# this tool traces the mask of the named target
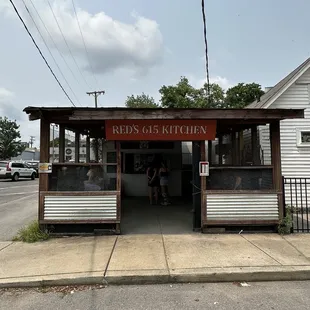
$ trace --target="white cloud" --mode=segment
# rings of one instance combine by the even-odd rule
[[[83,61],[85,70],[91,71],[91,67],[98,74],[106,73],[115,69],[126,68],[143,73],[160,62],[164,52],[163,38],[158,25],[156,21],[140,16],[135,12],[131,14],[133,21],[132,23],[124,23],[114,19],[103,12],[99,12],[95,14],[91,14],[82,9],[77,8],[77,13],[85,41],[89,54],[91,65],[89,65],[78,25],[73,9],[71,1],[55,0],[52,5],[55,14],[74,56]],[[58,28],[52,13],[46,1],[32,0],[57,45],[61,49],[62,53],[69,55],[68,49]],[[30,10],[46,39],[49,39],[47,32],[38,17],[30,2],[27,1]],[[19,5],[19,9],[33,33],[34,33],[38,39],[38,35],[30,18],[23,6]],[[7,4],[2,4],[3,11],[10,12]],[[51,41],[49,46],[53,46]],[[9,17],[13,14],[7,14]]]

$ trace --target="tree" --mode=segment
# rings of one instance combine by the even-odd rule
[[[19,129],[19,125],[17,125],[16,121],[12,121],[5,117],[4,118],[0,117],[0,159],[6,160],[19,155],[25,148],[20,139],[21,137]]]
[[[260,85],[256,83],[244,84],[245,83],[240,83],[235,86],[228,89],[226,93],[226,99],[225,97],[226,107],[229,108],[243,108],[256,100],[259,100],[260,98],[264,93],[265,92],[261,89],[261,85]]]
[[[126,101],[125,104],[127,108],[155,108],[159,107],[157,103],[155,102],[154,98],[150,96],[143,93],[142,92],[142,95],[133,96],[135,95],[128,96]]]
[[[208,88],[206,83],[202,88],[196,88],[189,84],[189,80],[185,77],[181,77],[180,81],[174,86],[163,86],[159,91],[162,95],[161,99],[161,103],[162,107],[171,108],[217,108],[221,107],[224,103],[224,99],[225,95],[224,90],[217,84],[210,84],[210,96],[208,96]]]
[[[180,81],[174,86],[170,85],[171,86],[162,86],[159,91],[161,95],[161,106],[165,108],[193,108],[197,106],[197,101],[200,97],[199,91],[189,84],[189,80],[185,77],[181,77]]]

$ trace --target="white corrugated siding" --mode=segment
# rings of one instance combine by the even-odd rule
[[[106,196],[44,196],[44,220],[116,220],[117,216],[117,195],[110,195]]]
[[[310,130],[310,85],[310,69],[298,79],[296,83],[287,89],[269,108],[292,109],[305,109],[305,119],[297,119],[283,120],[280,125],[281,129],[281,157],[282,173],[285,178],[310,178],[310,147],[297,147],[297,129]],[[286,184],[285,189],[286,204],[292,204],[291,199],[293,197],[293,205],[301,206],[305,207],[305,187],[301,188],[297,187],[297,191],[293,186],[291,195],[290,187]],[[265,163],[269,163],[271,160],[269,137],[269,131],[263,126],[260,130],[260,141],[264,150],[265,158]],[[310,185],[307,188],[307,196],[310,197]],[[310,201],[308,201],[308,207],[310,207]]]
[[[278,201],[277,194],[267,194],[263,193],[258,195],[250,194],[207,194],[207,220],[225,221],[232,220],[230,221],[249,220],[278,220],[279,216],[278,209]]]

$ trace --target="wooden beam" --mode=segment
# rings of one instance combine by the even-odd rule
[[[238,165],[237,164],[237,145],[236,132],[232,132],[231,135],[231,152],[232,162],[232,166]]]
[[[253,126],[251,129],[251,137],[252,151],[252,155],[253,165],[260,165],[260,155],[258,139],[258,133],[257,126]]]
[[[87,135],[86,140],[86,162],[89,163],[90,161],[90,139],[89,135]]]
[[[201,178],[199,174],[199,163],[201,159],[201,146],[199,141],[193,141],[192,144],[192,172],[193,188],[192,186],[193,194],[193,207],[194,211],[193,216],[193,230],[200,230],[201,228],[201,192],[200,194],[201,190],[200,191],[201,185]]]
[[[238,136],[238,146],[239,156],[239,160],[238,164],[241,165],[245,164],[243,163],[244,159],[244,140],[243,131],[239,131]]]
[[[65,161],[65,127],[63,125],[59,125],[59,163],[64,163]]]
[[[223,137],[221,134],[218,139],[218,153],[219,159],[218,164],[221,165],[223,164]]]
[[[80,156],[79,152],[80,154],[80,133],[79,131],[75,131],[75,163],[79,163]]]
[[[206,178],[205,176],[201,176],[201,187],[200,185],[201,191],[201,227],[203,226],[203,222],[207,220],[207,205],[206,186]],[[206,148],[205,141],[201,141],[200,146],[201,153],[201,157],[200,160],[202,161],[206,161],[206,154],[205,150]]]
[[[218,120],[226,119],[237,120],[235,119],[246,120],[264,120],[268,119],[272,120],[276,119],[295,118],[303,118],[304,114],[303,110],[289,110],[277,109],[273,110],[265,109],[208,109],[210,110],[202,109],[127,109],[93,109],[83,110],[77,109],[73,111],[73,115],[69,116],[69,120],[89,120],[122,119],[184,119],[220,119]]]
[[[208,143],[208,160],[210,167],[212,164],[212,140],[209,140]]]
[[[273,177],[274,189],[282,193],[278,194],[279,214],[280,219],[282,219],[284,214],[284,210],[282,186],[282,182],[281,159],[281,155],[280,132],[280,123],[279,121],[275,121],[270,124],[270,132],[271,154],[271,160],[273,167]]]
[[[117,219],[120,220],[121,220],[121,151],[120,142],[118,141],[116,142],[117,168],[117,176],[116,189],[119,193],[118,197],[117,198]]]
[[[50,161],[50,156],[49,152],[50,146],[50,124],[47,120],[42,119],[40,123],[40,162],[43,163],[49,163]],[[41,173],[39,179],[39,210],[38,214],[39,218],[39,221],[44,219],[44,202],[40,197],[40,192],[43,191],[48,191],[49,182],[49,174],[45,173]]]

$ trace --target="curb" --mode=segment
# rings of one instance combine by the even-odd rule
[[[134,285],[157,284],[195,283],[209,283],[232,282],[256,282],[279,281],[301,281],[310,280],[310,269],[303,269],[305,270],[283,271],[247,271],[231,272],[227,271],[219,272],[184,273],[180,274],[152,275],[143,275],[107,276],[97,276],[65,277],[50,279],[42,277],[29,277],[29,279],[23,281],[20,279],[0,279],[0,288],[15,288],[61,286],[95,285]]]

